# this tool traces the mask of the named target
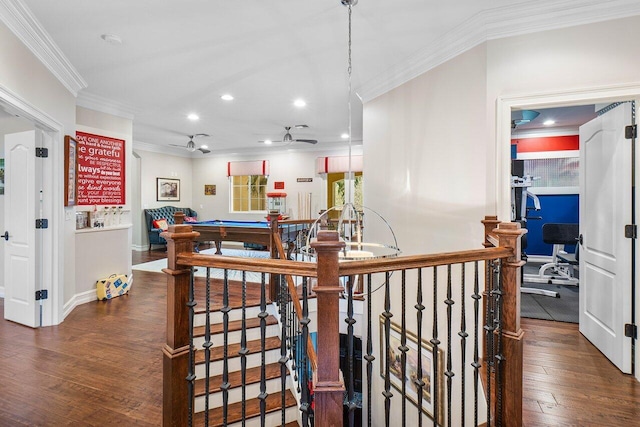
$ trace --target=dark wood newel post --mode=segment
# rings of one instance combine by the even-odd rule
[[[344,242],[340,242],[336,231],[320,230],[317,236],[317,241],[311,244],[317,255],[317,286],[313,289],[317,296],[318,314],[317,351],[318,367],[314,384],[315,416],[316,426],[338,426],[343,424],[343,403],[345,388],[340,376],[339,365],[340,358],[339,349],[339,300],[340,294],[343,290],[339,283],[338,252],[344,248]]]
[[[275,210],[271,210],[269,213],[269,219],[271,232],[269,248],[270,250],[270,258],[273,259],[278,258],[278,250],[275,245],[274,233],[280,233],[278,219],[279,215],[279,211]],[[276,284],[277,282],[275,274],[269,273],[269,298],[273,301],[275,301],[278,291]]]
[[[166,342],[162,349],[163,355],[163,426],[183,426],[188,425],[188,391],[186,379],[188,372],[189,338],[189,309],[188,311],[190,271],[188,267],[182,268],[177,262],[177,256],[182,253],[192,253],[193,240],[200,234],[192,231],[191,225],[171,225],[168,230],[160,234],[167,242],[167,257],[168,267],[162,271],[167,274],[167,311]]]
[[[520,297],[521,277],[520,270],[525,263],[521,258],[521,237],[528,231],[521,228],[519,223],[501,222],[493,232],[498,238],[499,247],[508,247],[514,250],[513,255],[503,261],[501,271],[503,297],[502,310],[502,353],[504,357],[503,370],[503,390],[502,421],[504,426],[522,426],[523,351],[523,332],[520,326]]]

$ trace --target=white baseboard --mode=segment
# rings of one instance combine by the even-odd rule
[[[132,245],[132,250],[137,251],[146,251],[149,249],[148,245]]]
[[[5,290],[4,286],[2,287],[0,287],[0,298],[4,298],[5,294]]]
[[[96,289],[92,289],[75,295],[64,305],[63,310],[63,320],[72,312],[74,308],[82,304],[97,300]]]
[[[97,294],[95,288],[75,295],[64,305],[63,310],[63,320],[79,305],[98,300],[97,299]],[[129,278],[129,286],[132,287],[134,278],[132,272]],[[1,288],[3,292],[5,288]]]

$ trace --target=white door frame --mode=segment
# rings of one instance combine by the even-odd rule
[[[495,211],[499,219],[511,218],[511,191],[510,187],[511,165],[511,112],[513,108],[546,108],[577,105],[606,103],[620,101],[635,100],[637,106],[640,101],[640,84],[605,86],[572,90],[503,96],[497,99],[496,108],[496,202]],[[640,350],[635,350],[635,378],[640,382]],[[640,292],[636,291],[635,312],[636,325],[640,320]],[[640,265],[640,254],[636,251],[636,265]],[[636,210],[640,207],[640,198],[636,198]],[[639,159],[639,150],[636,150],[636,163]],[[636,185],[640,181],[636,175]]]
[[[61,169],[55,166],[63,163],[60,158],[63,130],[63,125],[44,112],[40,110],[6,88],[0,84],[0,103],[11,112],[17,114],[33,123],[36,129],[40,129],[51,136],[51,138],[44,138],[44,143],[49,152],[49,161],[44,162],[43,179],[43,191],[51,196],[44,198],[43,209],[45,217],[49,219],[49,227],[51,231],[48,238],[43,239],[42,257],[41,261],[44,274],[45,286],[49,291],[49,299],[44,301],[42,313],[42,326],[48,326],[58,324],[62,321],[64,299],[61,286],[64,270],[61,266],[61,255],[64,250],[64,216],[62,204],[62,180],[60,176]],[[47,146],[48,141],[52,141],[52,146]]]

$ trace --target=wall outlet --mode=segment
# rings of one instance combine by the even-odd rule
[[[65,220],[68,221],[72,220],[72,215],[73,213],[71,209],[67,209],[65,212]]]

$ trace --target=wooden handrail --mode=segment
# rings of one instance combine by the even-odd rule
[[[430,255],[399,256],[393,258],[340,262],[338,256],[342,243],[337,240],[337,231],[321,231],[322,235],[313,245],[317,255],[317,262],[306,262],[283,259],[254,259],[192,253],[192,242],[197,236],[189,225],[174,225],[163,236],[168,242],[168,268],[164,270],[168,275],[168,306],[167,343],[163,349],[164,357],[164,425],[181,425],[186,418],[187,406],[184,402],[184,377],[187,367],[185,334],[188,328],[182,329],[185,325],[189,267],[194,266],[250,271],[285,275],[297,313],[302,314],[296,286],[291,276],[317,277],[318,283],[314,290],[318,299],[318,313],[322,313],[323,323],[318,332],[318,351],[311,363],[316,373],[315,390],[316,422],[325,421],[325,425],[340,425],[342,417],[342,403],[344,388],[338,370],[339,298],[344,289],[340,285],[339,277],[437,266],[487,260],[501,259],[502,291],[505,307],[502,330],[504,362],[502,420],[508,425],[520,426],[522,418],[522,332],[519,322],[519,270],[523,264],[520,258],[520,238],[526,231],[520,229],[518,224],[500,222],[493,216],[485,219],[485,249],[481,249]],[[279,235],[274,235],[272,248],[284,259],[284,249]],[[495,405],[488,424],[495,419]],[[495,376],[488,381],[496,381]]]
[[[345,262],[339,263],[339,268],[340,276],[346,276],[358,274],[378,273],[389,271],[430,267],[476,261],[482,261],[510,257],[513,253],[512,248],[497,247],[491,248],[427,255],[400,256],[389,258],[378,258]]]

